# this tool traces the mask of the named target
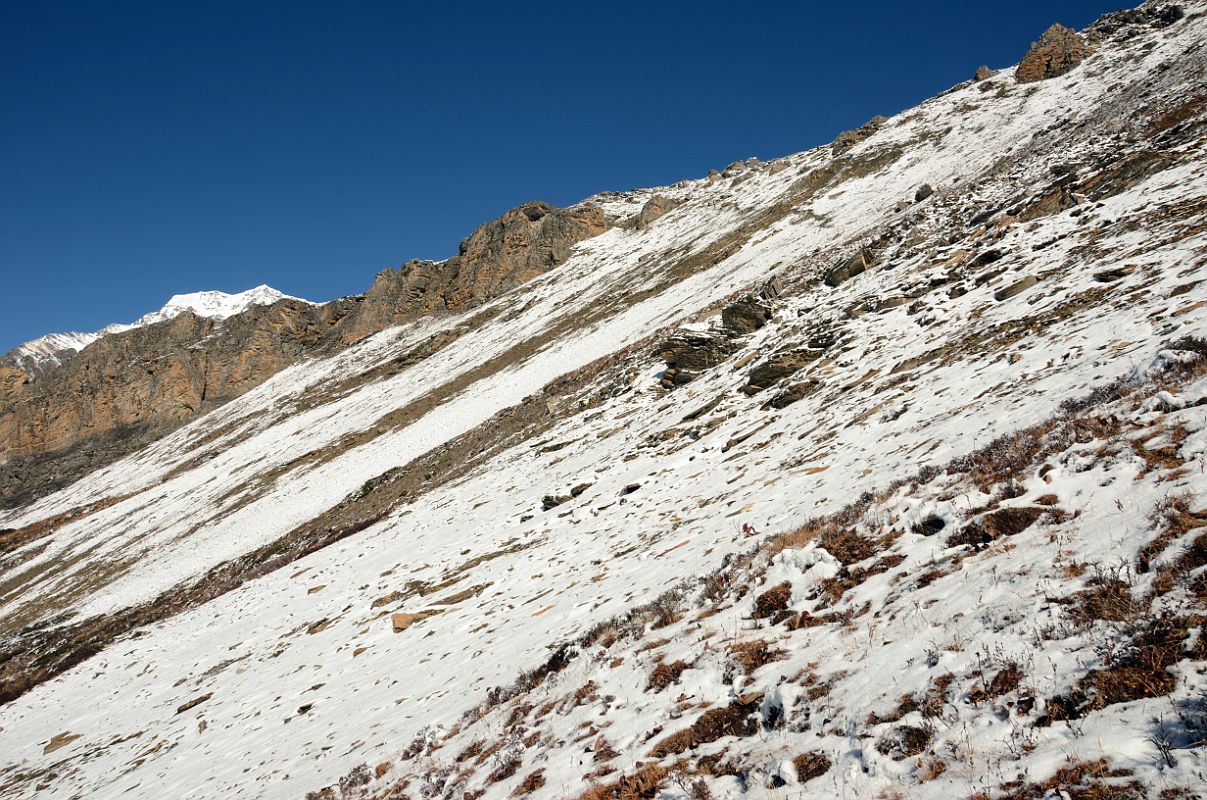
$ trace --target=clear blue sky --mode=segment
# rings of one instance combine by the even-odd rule
[[[446,258],[476,225],[530,198],[565,205],[597,191],[669,183],[748,156],[774,157],[816,146],[877,113],[893,114],[968,77],[979,64],[1010,65],[1053,20],[1079,28],[1116,5],[1108,0],[1024,0],[1005,5],[945,2],[777,3],[486,3],[185,1],[125,2],[0,2],[0,269],[5,300],[0,318],[0,351],[49,331],[95,329],[158,308],[171,294],[206,289],[237,291],[262,283],[317,301],[365,290],[378,270],[413,257]]]

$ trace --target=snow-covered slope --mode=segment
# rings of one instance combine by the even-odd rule
[[[1130,22],[1069,75],[1023,85],[1007,72],[959,87],[889,120],[851,149],[820,148],[766,163],[741,161],[706,179],[596,198],[614,216],[634,216],[660,195],[667,214],[583,241],[566,263],[480,309],[387,329],[329,358],[299,363],[146,449],[0,520],[0,677],[0,791],[15,797],[296,797],[312,790],[324,797],[503,798],[518,795],[603,798],[762,796],[889,797],[1191,797],[1203,786],[1203,642],[1207,428],[1207,121],[1204,3],[1167,28]]]
[[[216,291],[207,291],[175,295],[159,310],[148,313],[132,323],[112,323],[94,333],[52,333],[22,344],[0,356],[0,362],[23,370],[33,378],[44,374],[100,337],[168,320],[186,311],[208,318],[225,319],[256,305],[270,305],[281,299],[295,299],[264,284],[248,290],[232,294]]]

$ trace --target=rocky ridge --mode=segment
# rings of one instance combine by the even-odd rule
[[[51,370],[41,365],[39,380],[27,380],[20,366],[0,363],[0,508],[22,505],[163,436],[191,419],[237,397],[298,360],[328,354],[386,328],[425,315],[460,311],[481,305],[565,261],[575,243],[604,232],[610,225],[599,208],[588,203],[571,209],[559,209],[533,201],[481,226],[462,243],[457,255],[442,262],[409,261],[399,270],[384,270],[366,293],[320,305],[251,289],[249,303],[227,303],[214,292],[176,298],[163,309],[130,325],[108,326],[79,351]]]

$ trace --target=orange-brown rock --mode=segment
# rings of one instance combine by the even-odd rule
[[[23,370],[5,365],[0,365],[0,407],[5,407],[15,402],[20,397],[29,381],[28,377]]]
[[[678,201],[673,200],[660,194],[656,194],[645,203],[633,222],[633,227],[643,231],[652,223],[680,205]]]
[[[1089,47],[1076,32],[1056,22],[1044,32],[1038,41],[1033,43],[1016,68],[1015,77],[1020,82],[1032,82],[1059,76],[1068,73],[1084,60],[1090,53]]]
[[[393,630],[395,633],[404,631],[417,621],[423,618],[425,615],[414,613],[404,613],[401,612],[393,614],[391,618]]]
[[[588,203],[572,209],[559,209],[538,200],[508,211],[497,219],[483,225],[461,243],[458,254],[442,262],[415,260],[406,262],[401,268],[383,270],[365,295],[363,306],[352,320],[343,326],[342,336],[345,341],[353,341],[397,322],[420,315],[472,307],[492,299],[536,277],[567,259],[574,244],[606,231],[609,226],[600,207]]]

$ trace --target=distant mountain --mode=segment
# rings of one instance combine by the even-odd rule
[[[71,358],[82,349],[103,336],[126,331],[171,319],[188,310],[198,316],[220,320],[237,314],[252,306],[271,305],[281,299],[297,299],[284,294],[266,285],[261,285],[252,289],[232,294],[219,291],[206,291],[175,295],[159,310],[146,314],[131,324],[113,323],[94,333],[73,332],[48,334],[18,346],[0,356],[0,364],[22,369],[31,378],[41,377]]]

